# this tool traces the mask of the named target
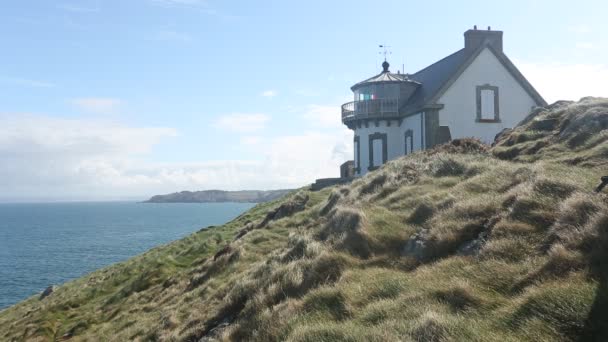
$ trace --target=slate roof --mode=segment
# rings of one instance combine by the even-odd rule
[[[408,75],[410,79],[421,84],[415,92],[408,100],[401,110],[407,114],[421,109],[425,105],[433,104],[438,98],[460,75],[477,56],[486,48],[488,48],[526,91],[537,103],[540,106],[546,106],[546,102],[508,58],[504,53],[496,50],[485,41],[476,49],[468,49],[464,48],[413,74]]]
[[[459,69],[471,56],[472,52],[467,53],[464,48],[409,76],[413,80],[418,81],[421,85],[408,101],[407,106],[410,107],[420,106],[426,103],[435,96],[441,88],[452,76],[456,74]]]
[[[536,102],[540,106],[546,106],[546,102],[502,51],[497,51],[488,41],[484,41],[475,49],[470,49],[464,48],[428,66],[413,74],[395,74],[388,71],[389,64],[387,62],[383,63],[384,71],[381,73],[354,85],[351,89],[354,90],[364,84],[386,82],[409,82],[417,84],[417,88],[410,98],[400,109],[401,114],[407,115],[412,114],[421,110],[428,105],[435,105],[439,98],[450,86],[467,68],[484,49],[489,49],[507,70]]]

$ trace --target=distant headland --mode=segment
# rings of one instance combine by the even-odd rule
[[[142,203],[212,203],[227,202],[250,203],[260,203],[272,201],[279,198],[292,191],[288,189],[283,189],[281,190],[272,190],[266,191],[254,190],[232,191],[215,190],[195,191],[183,191],[170,194],[153,196],[148,200]]]

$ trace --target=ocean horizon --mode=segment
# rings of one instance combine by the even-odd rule
[[[0,203],[0,310],[4,309],[41,292],[50,285],[59,285],[115,263],[123,261],[155,247],[184,237],[202,228],[227,222],[255,205],[250,203],[144,203],[129,201],[59,201],[55,202],[32,202]]]

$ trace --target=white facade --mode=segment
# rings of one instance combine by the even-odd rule
[[[378,136],[382,135],[386,135],[386,154],[387,161],[391,160],[424,148],[424,133],[425,129],[424,124],[424,113],[418,113],[400,120],[386,120],[368,121],[367,126],[364,124],[354,129],[354,145],[355,176],[361,176],[370,171],[370,167],[374,168],[383,164],[383,148],[384,140]],[[370,138],[372,141],[372,152],[370,155]],[[372,165],[370,165],[370,159],[372,160]]]
[[[355,96],[354,101],[342,105],[342,122],[354,131],[354,176],[361,176],[390,160],[455,139],[473,137],[487,143],[493,142],[497,134],[506,128],[513,128],[527,116],[534,107],[547,105],[545,101],[503,53],[502,31],[479,30],[475,27],[464,32],[465,42],[464,48],[413,74],[390,73],[388,61],[383,63],[383,72],[351,87]]]
[[[453,139],[459,138],[472,137],[478,138],[487,144],[493,142],[496,135],[505,128],[512,128],[525,118],[537,104],[536,102],[489,49],[485,48],[448,89],[443,94],[436,103],[445,105],[443,109],[439,111],[439,125],[449,127]],[[476,86],[490,85],[498,88],[498,108],[499,122],[477,122],[476,117],[477,107]],[[482,107],[489,106],[494,109],[486,94],[482,94]],[[483,112],[489,109],[481,108]]]

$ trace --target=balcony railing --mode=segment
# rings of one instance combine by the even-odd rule
[[[344,122],[356,119],[367,119],[365,118],[373,119],[398,116],[399,112],[399,99],[381,99],[357,101],[347,103],[342,106],[342,121]]]

